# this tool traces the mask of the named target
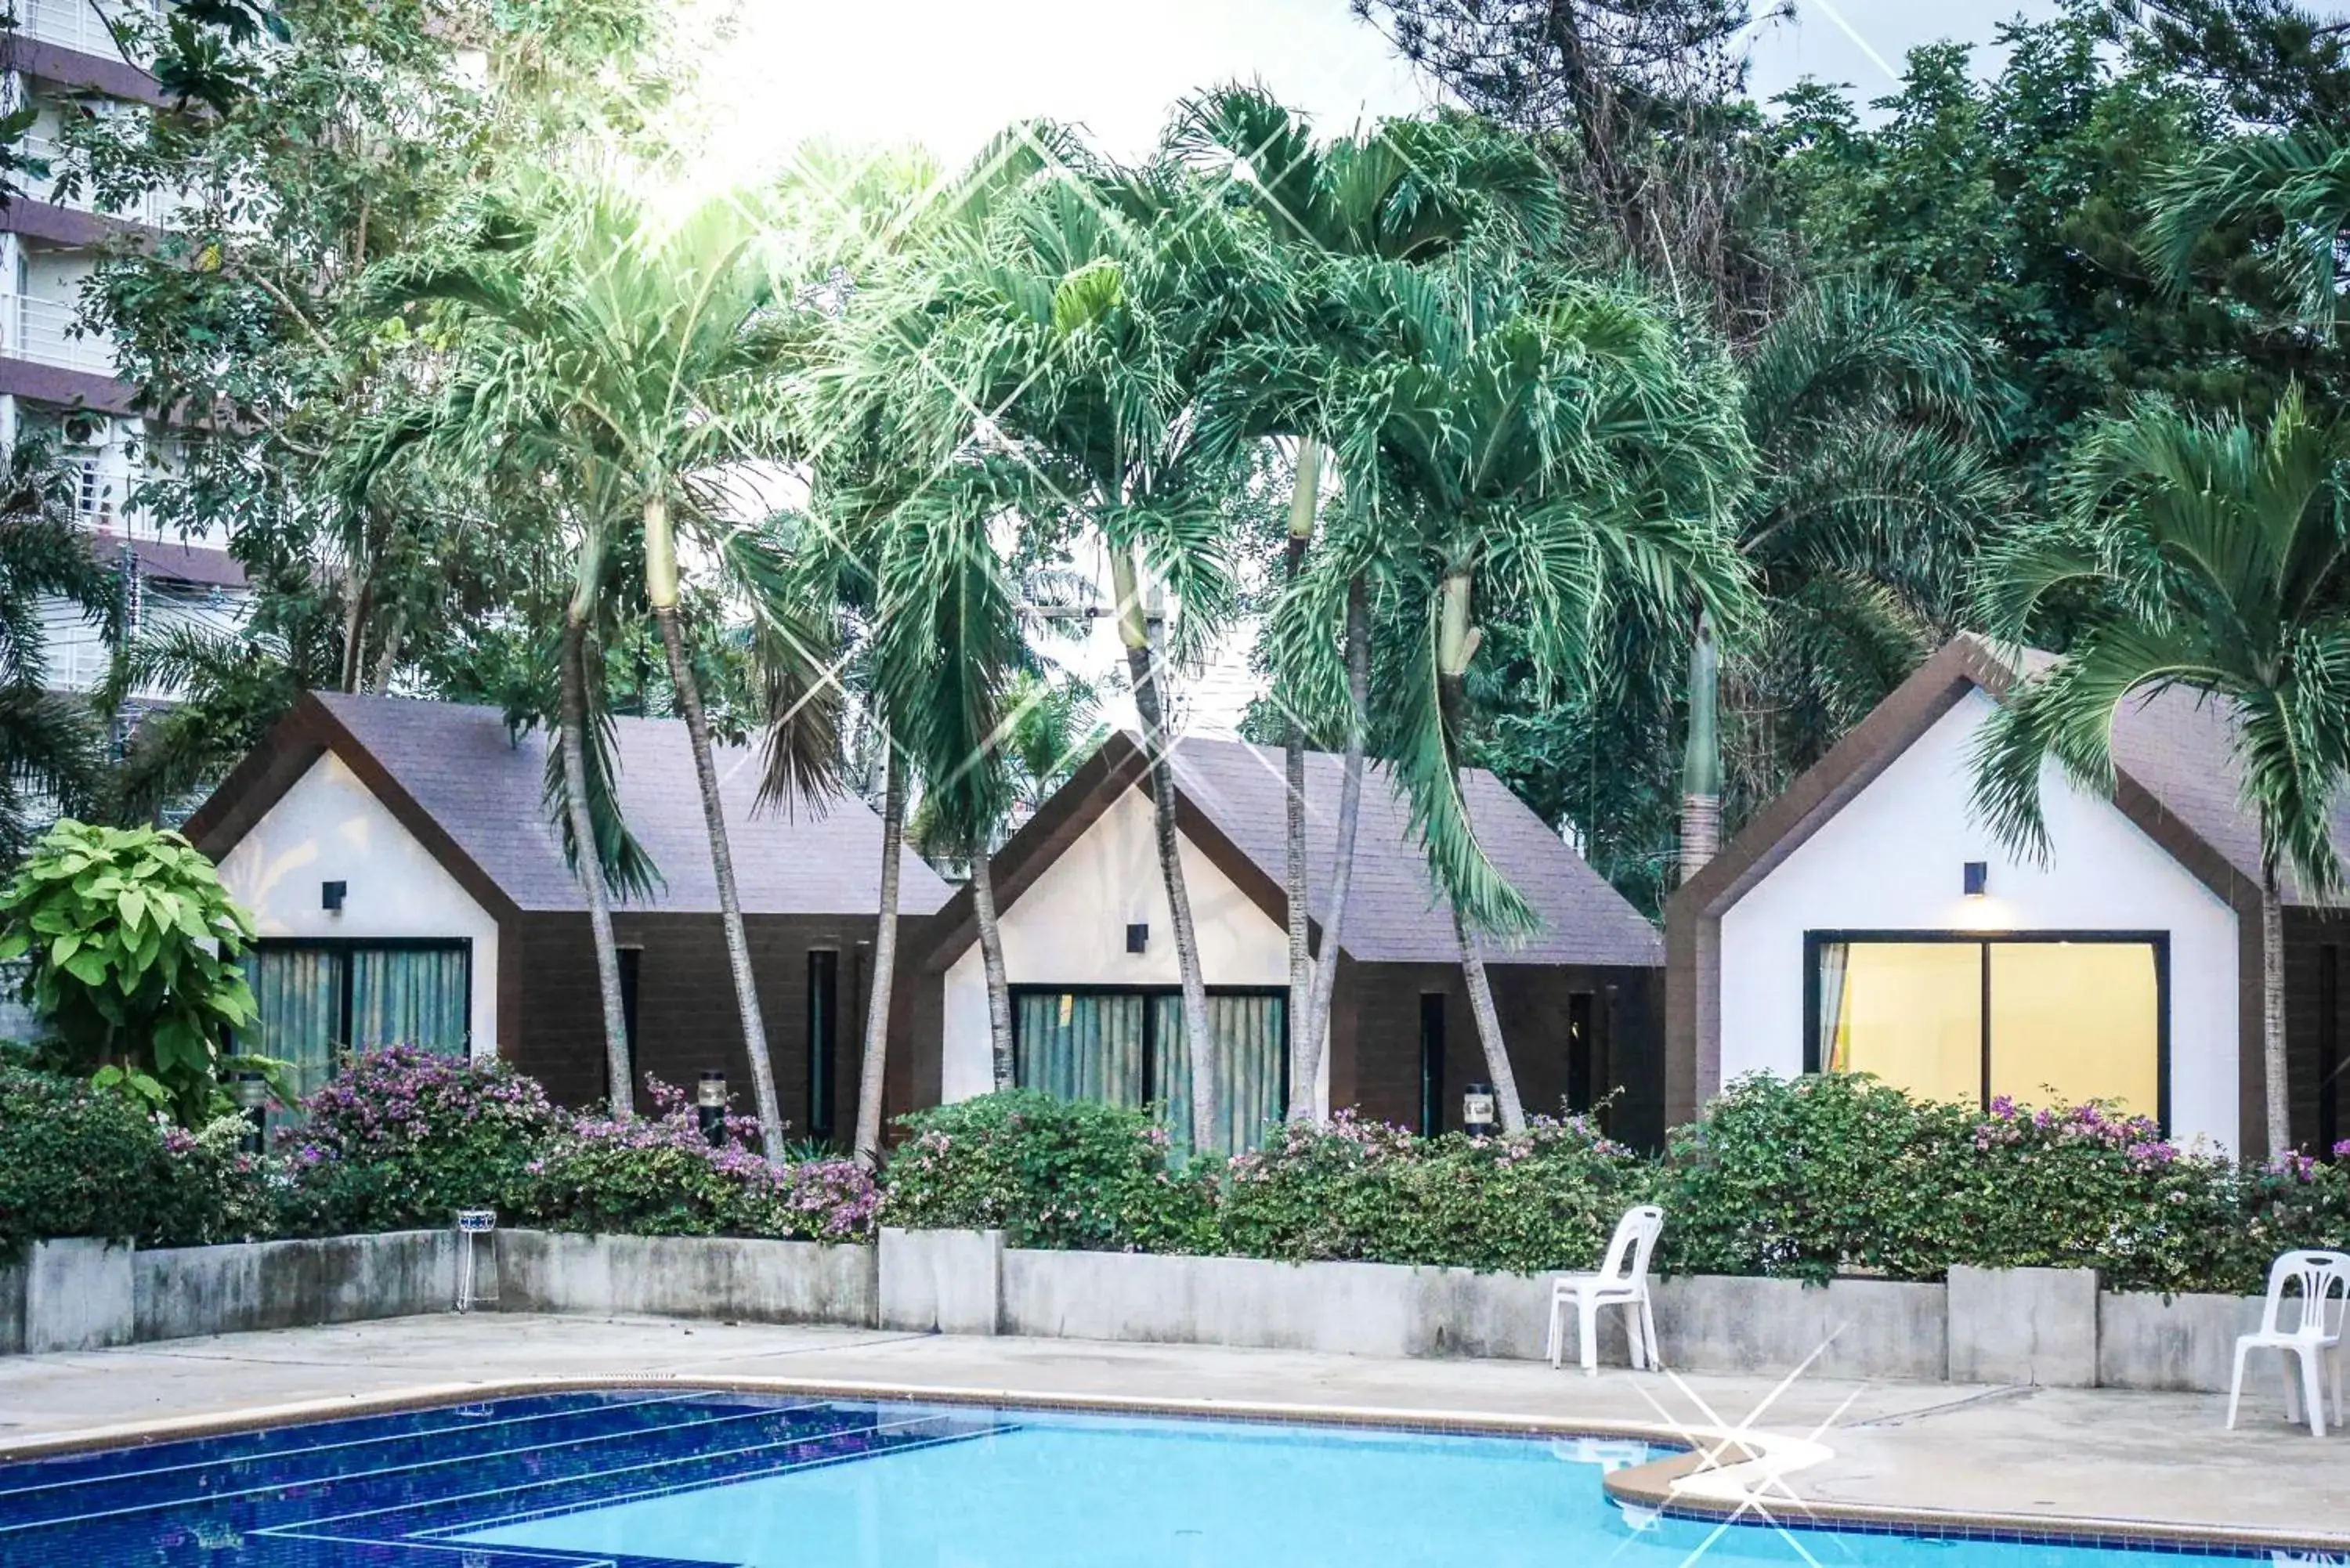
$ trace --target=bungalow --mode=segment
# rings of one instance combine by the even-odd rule
[[[511,1060],[569,1104],[608,1096],[602,1018],[585,903],[542,805],[547,736],[513,736],[498,710],[364,695],[307,694],[185,825],[188,836],[218,863],[229,892],[255,917],[260,937],[252,971],[261,1012],[258,1047],[294,1062],[306,1085],[323,1078],[339,1048],[402,1041]],[[845,1133],[854,1105],[878,898],[879,821],[855,797],[784,810],[755,805],[758,757],[743,748],[721,748],[717,760],[735,870],[784,1116],[815,1137]],[[622,810],[663,878],[654,897],[618,902],[613,915],[632,1057],[639,1070],[677,1084],[718,1068],[746,1105],[750,1083],[690,747],[681,722],[621,717],[614,723]],[[900,899],[915,929],[948,898],[948,886],[910,852],[902,858]],[[889,1097],[910,1104],[902,1062]],[[892,1017],[913,1013],[901,991]]]
[[[1462,981],[1455,933],[1386,769],[1368,768],[1323,1074],[1314,1085],[1293,1085],[1286,981],[1284,761],[1279,750],[1190,738],[1170,750],[1180,846],[1236,1136],[1284,1113],[1293,1094],[1430,1132],[1459,1126],[1462,1086],[1487,1076]],[[1183,1099],[1178,972],[1143,753],[1133,737],[1116,733],[992,858],[1021,1084],[1133,1105]],[[1661,1085],[1639,1080],[1636,1069],[1652,1063],[1659,944],[1653,927],[1491,774],[1476,769],[1463,779],[1471,817],[1488,852],[1542,916],[1543,929],[1519,945],[1492,944],[1488,966],[1515,1075],[1529,1110],[1587,1107],[1622,1086],[1618,1126],[1658,1122]],[[985,985],[969,890],[945,902],[921,967],[926,978],[914,1037],[913,1092],[920,1104],[982,1095],[993,1084]],[[1332,879],[1341,758],[1317,753],[1307,757],[1308,879],[1314,952],[1333,957],[1323,937]]]
[[[1970,751],[1978,729],[2020,673],[1980,639],[1962,636],[1941,649],[1674,894],[1668,906],[1667,1115],[1684,1121],[1726,1083],[1746,1073],[1863,1069],[1921,1094],[1973,1104],[2108,1098],[2160,1120],[2174,1137],[2251,1151],[2265,1147],[2259,830],[2241,804],[2228,706],[2184,689],[2131,701],[2116,716],[2113,742],[2118,779],[2110,799],[2075,787],[2051,763],[2041,785],[2052,851],[2044,863],[2005,847],[1973,813]],[[2284,933],[2293,1133],[2297,1143],[2328,1147],[2341,1136],[2342,950],[2350,943],[2350,918],[2288,886]],[[2335,844],[2350,850],[2350,816],[2336,815]]]

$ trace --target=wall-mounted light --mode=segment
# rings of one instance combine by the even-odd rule
[[[1126,950],[1133,955],[1146,952],[1149,937],[1149,927],[1147,923],[1129,923],[1125,927]]]
[[[1987,861],[1971,861],[1963,864],[1963,888],[1965,898],[1981,898],[1987,896],[1988,873]]]
[[[325,911],[338,914],[343,910],[347,896],[348,887],[347,882],[342,880],[328,880],[321,883],[321,907]]]

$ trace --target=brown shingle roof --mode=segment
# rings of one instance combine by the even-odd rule
[[[1654,927],[1489,771],[1475,768],[1462,775],[1471,816],[1489,857],[1542,917],[1544,928],[1518,946],[1488,941],[1493,961],[1648,966],[1662,962],[1661,942]],[[1438,900],[1422,847],[1409,831],[1409,810],[1383,763],[1367,765],[1342,950],[1361,962],[1457,961],[1459,954],[1449,909]],[[1171,751],[1178,789],[1277,886],[1285,875],[1284,760],[1279,748],[1187,738]],[[1317,923],[1326,919],[1336,857],[1336,823],[1344,760],[1335,753],[1306,754],[1308,906]]]
[[[513,741],[498,710],[386,697],[315,692],[313,700],[517,907],[525,910],[578,909],[584,902],[540,801],[548,736],[537,731]],[[760,761],[753,749],[721,747],[715,753],[742,908],[752,914],[870,914],[879,904],[879,820],[854,796],[835,798],[817,810],[754,807]],[[690,746],[681,721],[619,718],[615,724],[622,812],[666,880],[663,893],[623,907],[680,912],[716,911],[715,886]],[[908,916],[927,916],[947,899],[950,888],[910,850],[901,858],[900,909]]]

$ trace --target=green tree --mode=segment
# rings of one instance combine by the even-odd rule
[[[1364,693],[1323,659],[1332,626],[1342,627],[1343,670],[1367,669],[1367,587],[1356,574],[1334,605],[1302,584],[1320,504],[1322,453],[1334,439],[1336,410],[1322,395],[1333,366],[1360,363],[1379,352],[1386,321],[1425,293],[1418,269],[1442,262],[1482,229],[1491,237],[1549,239],[1561,219],[1555,179],[1526,141],[1456,120],[1393,120],[1326,146],[1306,123],[1258,88],[1227,88],[1180,104],[1167,140],[1172,155],[1220,184],[1227,198],[1254,213],[1273,234],[1294,301],[1224,353],[1205,401],[1216,431],[1229,440],[1288,439],[1295,453],[1283,583],[1291,601],[1273,661],[1284,709],[1289,1011],[1295,1032],[1293,1116],[1312,1114],[1351,880],[1365,754]],[[1336,727],[1346,737],[1335,867],[1319,968],[1309,963],[1310,911],[1305,797],[1306,707],[1320,685],[1341,704]]]
[[[1763,612],[1732,652],[1735,681],[1727,759],[1718,708],[1719,655],[1711,626],[1701,618],[1690,639],[1680,876],[1684,880],[1712,856],[1726,784],[1742,807],[1766,801],[1872,709],[1955,628],[1974,552],[2005,524],[2013,493],[1977,435],[1993,425],[1998,403],[1979,346],[1952,317],[1885,286],[1829,279],[1812,286],[1754,345],[1741,364],[1741,417],[1756,462],[1754,479],[1732,515],[1739,547],[1752,566]]]
[[[1199,397],[1218,353],[1255,313],[1276,305],[1263,230],[1203,196],[1192,176],[1163,162],[1135,171],[1103,165],[1072,140],[1031,127],[1017,140],[1053,146],[1055,159],[996,203],[973,230],[946,237],[896,279],[889,300],[871,313],[865,348],[849,357],[870,380],[869,406],[884,407],[882,435],[927,472],[975,450],[993,455],[1024,491],[1016,509],[1038,553],[1083,531],[1100,540],[1108,558],[1118,623],[1148,754],[1160,867],[1170,906],[1187,1042],[1208,1041],[1206,994],[1178,846],[1166,685],[1171,664],[1203,649],[1233,600],[1228,536],[1218,509],[1233,465],[1211,457],[1201,438]],[[1204,1151],[1224,1141],[1212,1052],[1190,1051],[1191,1147]],[[1180,606],[1172,648],[1161,645],[1165,626],[1145,573]]]
[[[463,324],[464,384],[501,389],[502,427],[608,531],[619,517],[641,526],[643,583],[694,761],[728,955],[760,1121],[769,1151],[783,1147],[783,1124],[733,867],[709,723],[681,621],[680,524],[723,557],[737,502],[728,487],[746,462],[780,456],[785,442],[775,386],[775,277],[762,244],[762,215],[735,194],[707,200],[672,220],[655,216],[617,168],[526,181],[490,200],[461,243],[406,268],[399,287],[420,306],[438,304]]]
[[[43,444],[28,439],[6,454],[0,469],[0,865],[13,866],[22,858],[49,813],[87,810],[101,786],[105,738],[87,703],[49,689],[43,601],[61,600],[110,639],[120,635],[121,581],[114,568],[99,560],[74,514],[74,475],[57,463]]]
[[[68,818],[50,831],[0,898],[0,961],[30,957],[22,995],[55,1030],[62,1045],[82,1070],[109,1067],[156,1085],[164,1103],[183,1126],[198,1126],[229,1104],[219,1081],[223,1068],[240,1064],[228,1048],[229,1030],[253,1023],[258,1014],[238,961],[255,939],[250,919],[230,899],[206,858],[175,833],[89,826]]]
[[[1336,453],[1381,563],[1381,593],[1411,632],[1371,674],[1375,729],[1397,773],[1440,890],[1451,905],[1480,1037],[1508,1128],[1524,1121],[1483,968],[1482,939],[1529,931],[1537,918],[1481,848],[1459,782],[1474,714],[1468,675],[1489,624],[1509,628],[1532,668],[1537,696],[1555,701],[1582,673],[1611,602],[1692,603],[1733,626],[1746,620],[1749,589],[1724,517],[1745,481],[1749,458],[1730,367],[1630,290],[1492,265],[1456,271],[1451,290],[1412,318],[1400,350],[1333,378],[1344,439]]]
[[[2047,853],[2040,778],[2049,758],[2085,787],[2109,794],[2115,784],[2111,732],[2116,708],[2134,696],[2180,687],[2228,704],[2234,716],[2242,805],[2260,824],[2262,869],[2263,1054],[2267,1132],[2272,1156],[2292,1147],[2282,969],[2282,888],[2288,872],[2306,896],[2327,897],[2344,883],[2330,829],[2350,763],[2350,423],[2335,413],[2313,413],[2293,390],[2262,427],[2154,404],[2093,428],[2067,467],[2064,514],[1992,551],[1985,559],[1980,611],[1993,634],[2020,644],[2057,598],[2068,599],[2073,638],[2064,657],[2019,687],[1986,723],[1976,744],[1976,799],[1985,816],[2013,844]]]

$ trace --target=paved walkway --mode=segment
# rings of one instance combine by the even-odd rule
[[[1820,1431],[1833,1459],[1790,1480],[1805,1499],[1884,1507],[2115,1521],[2333,1538],[2350,1547],[2350,1436],[2286,1427],[2273,1371],[2248,1395],[2244,1427],[2223,1431],[2224,1399],[2218,1397],[1797,1380],[1782,1390],[1773,1377],[1554,1373],[1541,1365],[1490,1361],[1396,1361],[1282,1352],[903,1334],[827,1328],[476,1314],[184,1340],[99,1352],[0,1358],[0,1459],[14,1446],[144,1422],[222,1416],[258,1407],[363,1398],[427,1386],[602,1376],[788,1379],[1051,1397],[1121,1397],[1673,1426],[1739,1425],[1759,1410],[1758,1428],[1792,1437]]]

